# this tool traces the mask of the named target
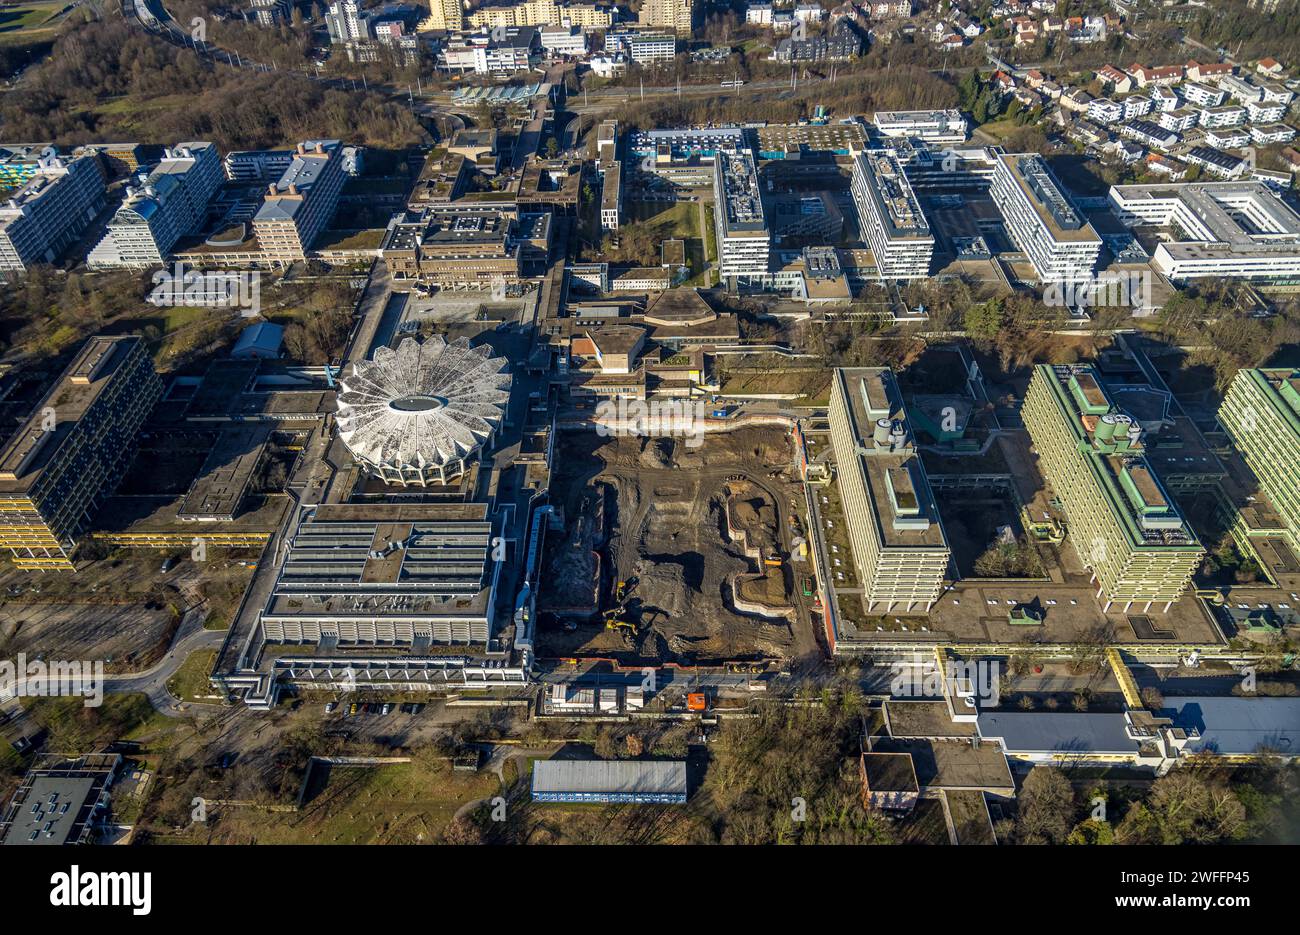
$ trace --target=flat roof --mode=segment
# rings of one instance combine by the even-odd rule
[[[1000,741],[1008,754],[1101,754],[1130,755],[1135,753],[1141,744],[1126,733],[1126,716],[1122,713],[1025,712],[990,712],[980,714],[977,721],[980,737]]]
[[[967,738],[977,734],[974,723],[954,721],[946,703],[941,700],[903,700],[891,698],[883,704],[891,736],[898,739],[938,737]]]
[[[872,748],[882,752],[908,753],[911,757],[918,781],[922,787],[1012,792],[1015,788],[1006,756],[1000,746],[992,741],[973,742],[969,739],[936,740],[891,738],[877,741]]]
[[[919,792],[920,786],[911,756],[901,752],[873,752],[861,753],[861,765],[865,774],[868,791],[885,793],[902,792]]]
[[[331,158],[338,152],[341,143],[337,140],[309,140],[299,145],[288,167],[274,186],[276,194],[268,194],[254,217],[254,222],[292,219],[300,211],[305,199],[324,172]]]
[[[1055,241],[1102,243],[1091,224],[1084,219],[1040,156],[1033,154],[1002,154],[997,156]]]
[[[893,373],[883,368],[838,368],[836,375],[850,415],[856,447],[851,464],[839,464],[840,470],[856,470],[862,477],[873,506],[874,518],[884,547],[948,549],[948,545],[924,467],[915,450],[913,433]],[[873,435],[878,418],[886,418],[894,425],[902,425],[904,445],[894,450],[875,446]]]
[[[1145,434],[1140,434],[1138,442],[1122,449],[1107,442],[1102,436],[1103,428],[1113,432],[1116,440],[1123,438],[1136,423],[1105,393],[1092,365],[1039,365],[1034,369],[1046,379],[1059,414],[1086,458],[1111,510],[1133,547],[1147,549],[1170,548],[1184,549],[1201,548],[1196,535],[1173,500],[1165,494],[1161,483],[1151,471],[1146,456],[1148,446]],[[1076,385],[1094,413],[1084,412],[1072,387]]]
[[[1251,755],[1265,750],[1289,756],[1300,756],[1300,697],[1271,697],[1194,696],[1190,697],[1167,697],[1161,715],[1172,719],[1175,727],[1198,732],[1200,736],[1189,740],[1186,749],[1193,752],[1206,751],[1222,754]]]
[[[233,517],[237,512],[272,432],[272,426],[267,423],[237,423],[234,427],[223,429],[203,464],[198,477],[194,480],[177,514],[182,519],[199,519]]]
[[[892,239],[913,239],[933,242],[929,224],[895,153],[889,150],[872,150],[857,156],[856,160],[869,184],[867,188],[876,205],[877,213],[887,227],[886,234]]]
[[[42,755],[24,777],[0,820],[0,843],[7,846],[58,845],[84,843],[89,826],[97,811],[101,794],[111,783],[121,757],[116,754],[89,754],[74,759],[58,755]]]
[[[537,760],[533,767],[532,793],[537,794],[558,793],[687,795],[686,761],[682,760],[550,760]]]
[[[489,611],[491,569],[489,561],[492,533],[486,503],[447,503],[441,504],[359,503],[320,505],[299,524],[290,541],[264,614],[276,617],[480,617]]]
[[[719,196],[724,202],[724,209],[721,213],[724,226],[724,235],[728,237],[767,236],[767,225],[761,197],[757,171],[752,150],[742,149],[734,151],[719,150],[715,158],[718,173],[721,179]]]

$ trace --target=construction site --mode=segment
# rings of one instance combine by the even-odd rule
[[[732,662],[779,664],[817,649],[797,581],[809,573],[802,545],[801,487],[792,468],[793,446],[783,427],[748,427],[691,438],[603,437],[593,432],[565,432],[551,492],[563,519],[563,532],[550,536],[545,553],[538,650],[541,657],[609,658],[625,665],[651,664],[710,665]]]

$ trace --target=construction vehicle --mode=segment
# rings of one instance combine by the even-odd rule
[[[621,580],[616,583],[614,598],[615,605],[622,605],[635,587],[637,583],[637,579],[633,577],[625,580]]]
[[[621,617],[622,607],[607,610],[603,614],[605,629],[610,630],[614,630],[625,629],[632,633],[636,633],[636,626],[631,622]]]

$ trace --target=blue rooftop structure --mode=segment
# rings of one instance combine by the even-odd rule
[[[232,357],[239,359],[274,359],[279,356],[283,338],[284,330],[282,326],[268,322],[258,322],[242,332],[232,352]]]
[[[1173,720],[1174,726],[1200,735],[1189,740],[1185,749],[1192,752],[1206,751],[1223,755],[1250,755],[1268,750],[1285,756],[1300,756],[1300,697],[1268,697],[1198,696],[1165,699],[1166,708],[1159,713]]]

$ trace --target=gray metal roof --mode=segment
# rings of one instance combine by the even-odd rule
[[[1131,754],[1139,748],[1139,742],[1127,735],[1125,714],[1119,713],[1025,712],[997,712],[980,714],[977,723],[981,737],[1001,741],[1007,753],[1100,753]]]
[[[686,761],[642,761],[630,760],[614,761],[592,760],[546,760],[535,762],[532,789],[534,793],[598,793],[687,794]]]
[[[471,347],[464,337],[449,343],[438,334],[422,343],[409,338],[401,342],[396,351],[385,347],[376,351],[373,361],[361,361],[339,380],[338,421],[340,438],[355,455],[369,463],[393,465],[439,465],[473,452],[496,429],[509,398],[510,377],[501,358],[492,357],[489,345]]]
[[[1300,756],[1300,697],[1267,698],[1217,697],[1189,697],[1166,698],[1166,709],[1160,714],[1172,718],[1175,726],[1190,731],[1197,730],[1201,737],[1189,740],[1186,749],[1193,751],[1206,750],[1222,754],[1254,754],[1262,747],[1285,755]]]

